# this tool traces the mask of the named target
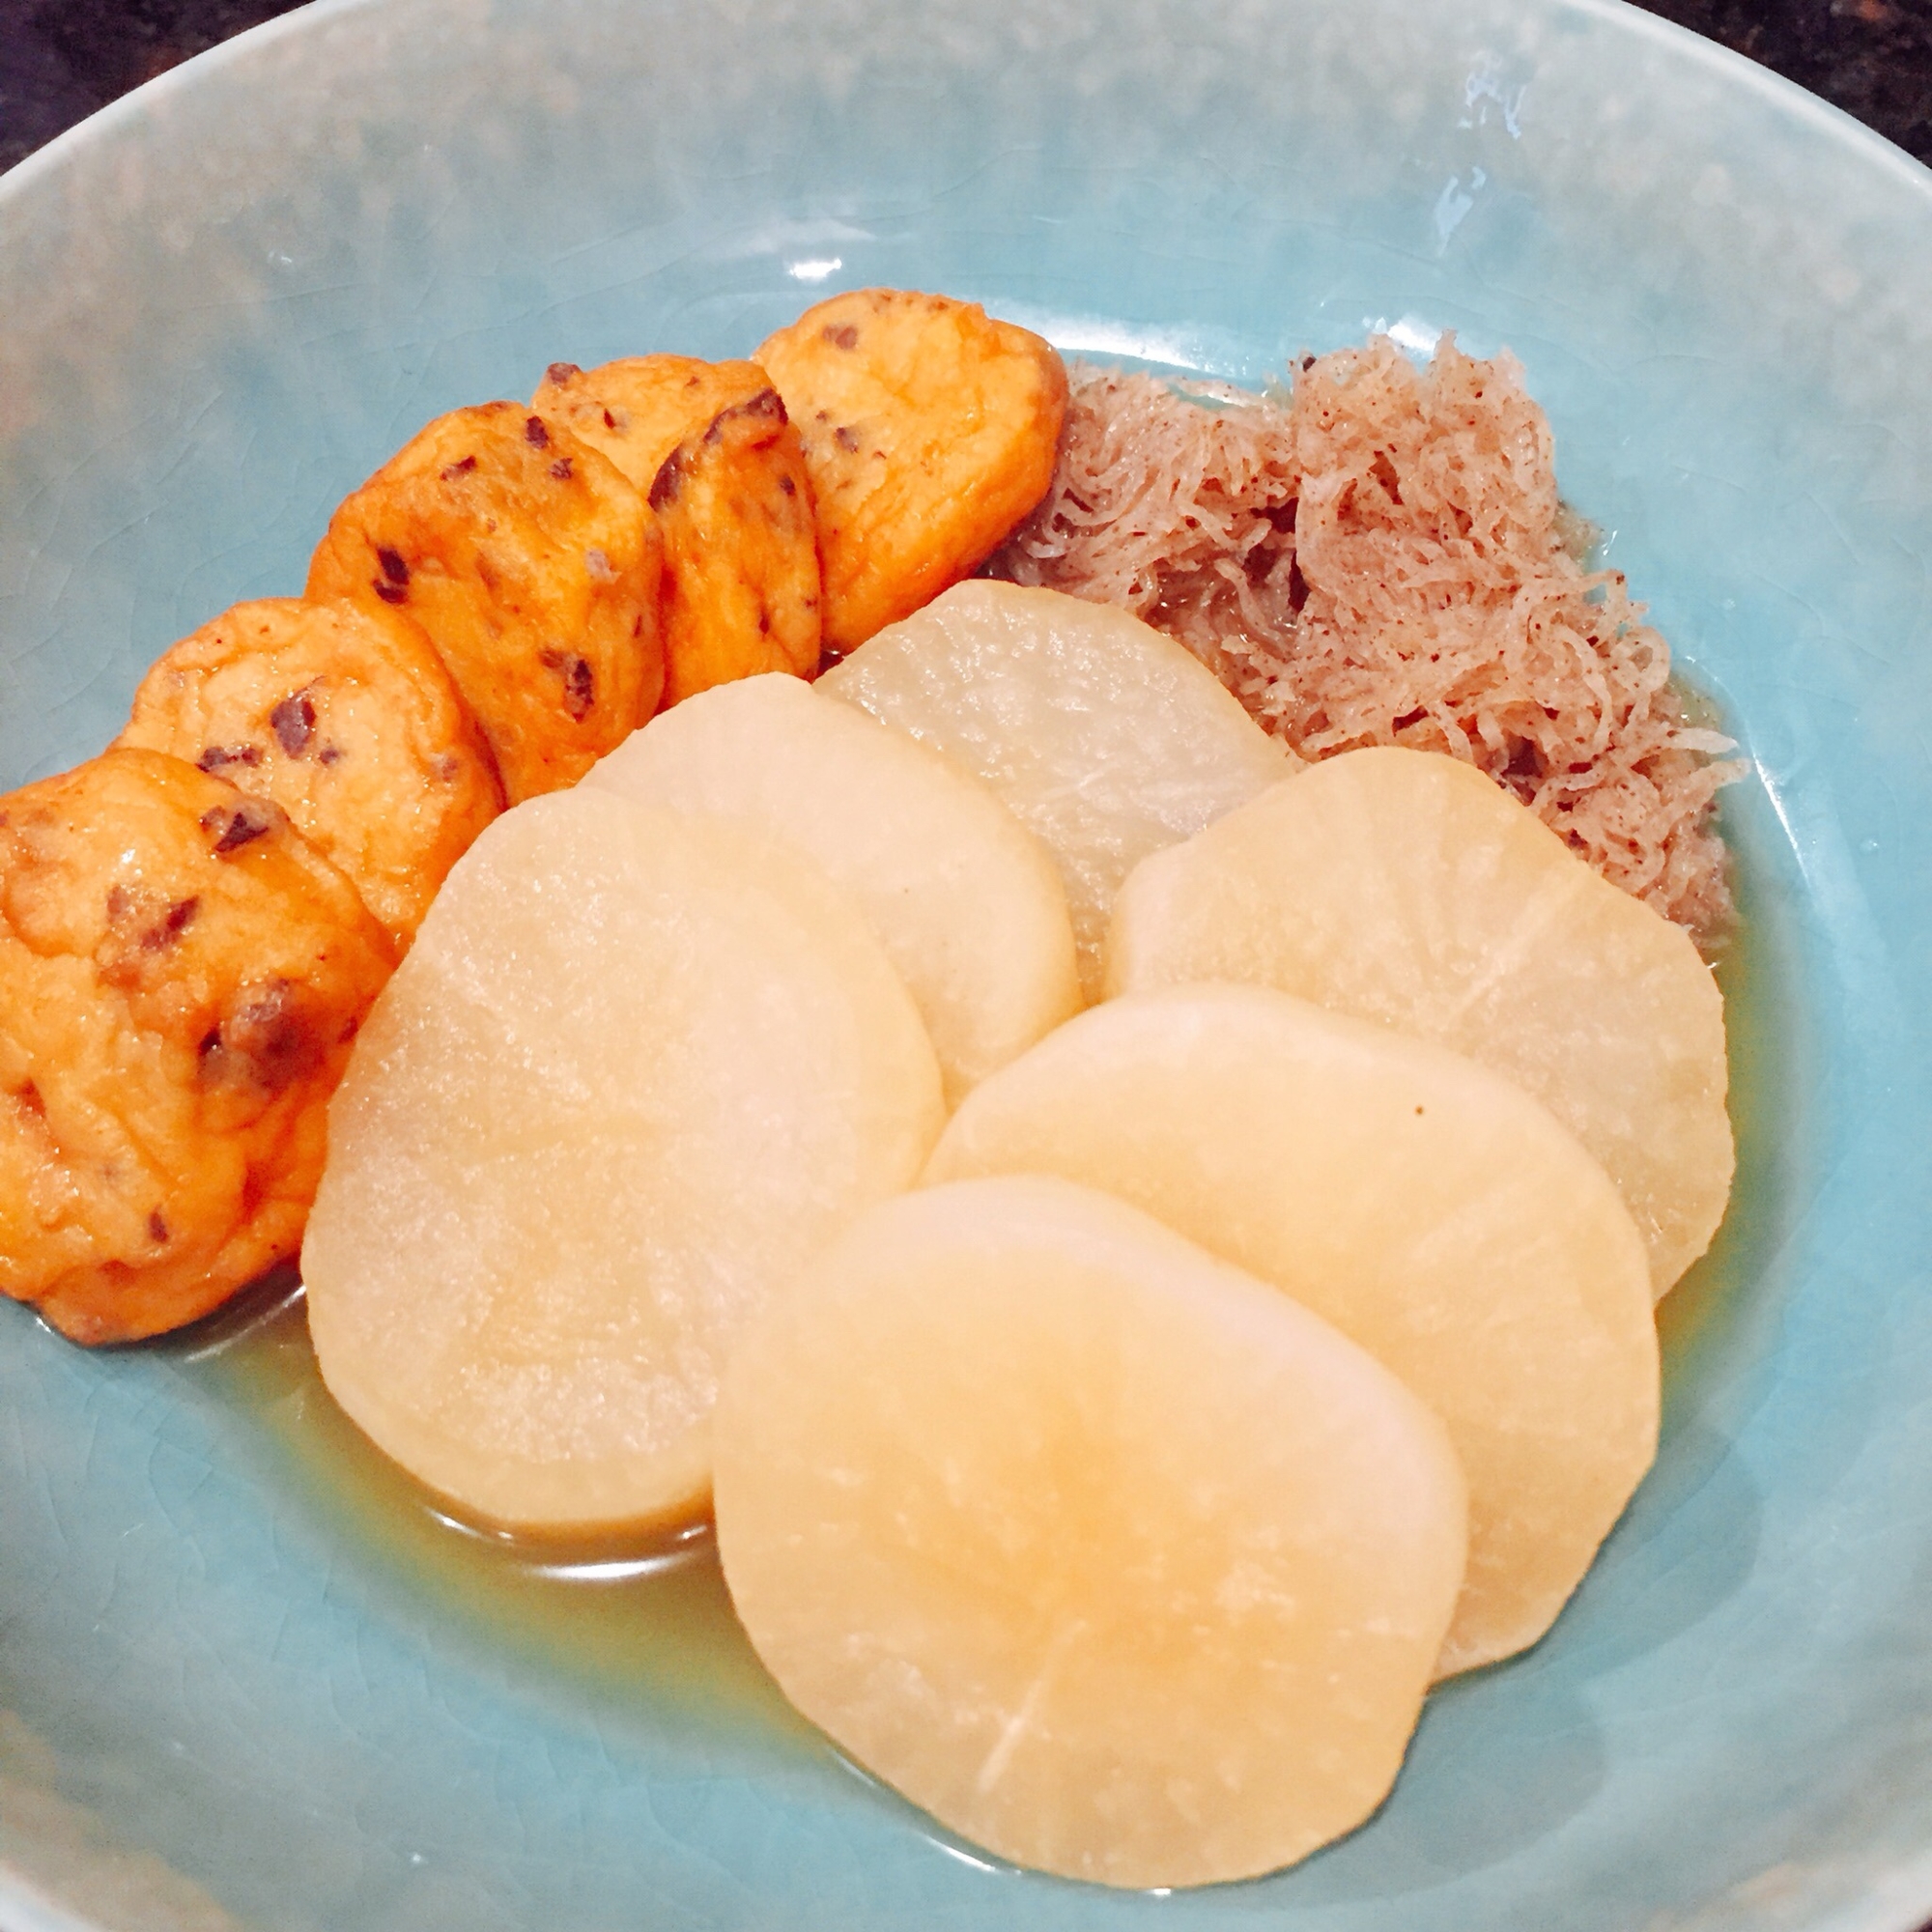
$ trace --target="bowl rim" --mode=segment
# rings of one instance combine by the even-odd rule
[[[1758,99],[1778,115],[1879,173],[1917,199],[1932,217],[1932,168],[1859,119],[1787,77],[1709,37],[1624,0],[1520,0],[1526,13],[1551,18],[1568,17],[1653,47],[1679,66],[1707,72],[1723,86]],[[447,0],[306,0],[303,4],[237,33],[129,90],[71,125],[0,175],[0,221],[20,197],[32,196],[100,142],[134,137],[156,104],[206,84],[283,43],[381,9],[398,25],[438,11]],[[1894,1863],[1883,1889],[1807,1923],[1810,1932],[1932,1932],[1932,1845]],[[108,1932],[109,1921],[83,1916],[59,1902],[0,1853],[0,1924],[9,1932]],[[1437,14],[1463,0],[1387,0],[1392,7]],[[1325,0],[1325,5],[1346,7],[1349,0]]]
[[[1526,10],[1556,15],[1567,13],[1602,28],[1650,43],[1794,116],[1819,135],[1842,142],[1932,204],[1932,168],[1847,111],[1763,64],[1709,37],[1626,0],[1520,0]],[[43,174],[55,172],[91,142],[112,136],[172,92],[195,86],[229,64],[245,61],[279,39],[314,31],[321,24],[380,9],[394,16],[400,8],[436,6],[440,0],[304,0],[302,4],[237,33],[137,85],[66,128],[0,175],[0,213],[13,194],[32,191]],[[1393,0],[1434,14],[1461,0]]]

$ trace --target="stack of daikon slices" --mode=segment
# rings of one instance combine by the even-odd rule
[[[375,1441],[466,1514],[526,1532],[639,1527],[715,1511],[725,1577],[752,1641],[792,1701],[863,1763],[970,1839],[1020,1863],[1120,1887],[1196,1885],[1276,1869],[1362,1822],[1389,1791],[1430,1682],[1532,1644],[1559,1613],[1655,1453],[1659,1369],[1651,1302],[1711,1239],[1730,1178],[1721,1003],[1689,938],[1603,882],[1490,781],[1445,758],[1370,752],[1298,768],[1186,652],[1129,617],[1047,593],[976,582],[881,633],[812,688],[780,676],[717,688],[663,715],[567,793],[506,813],[458,866],[355,1046],[303,1256],[312,1329],[327,1383]]]

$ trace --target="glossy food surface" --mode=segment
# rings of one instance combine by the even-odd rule
[[[377,1004],[329,1112],[329,1157],[301,1253],[312,1332],[325,1380],[378,1444],[466,1513],[495,1524],[552,1531],[673,1522],[700,1512],[708,1487],[709,1416],[721,1369],[744,1322],[860,1210],[908,1183],[941,1122],[938,1071],[913,1003],[858,913],[784,851],[712,821],[681,819],[587,788],[527,804],[495,822],[452,874],[411,953]]]
[[[1400,1381],[1328,1324],[1115,1199],[1060,1180],[1033,1177],[961,1181],[885,1203],[834,1243],[753,1328],[729,1367],[717,1417],[718,1533],[725,1579],[753,1644],[790,1698],[866,1766],[978,1845],[1031,1866],[1124,1889],[1209,1884],[1282,1867],[1361,1821],[1393,1782],[1462,1580],[1466,1547],[1463,1475],[1440,1423]]]
[[[957,585],[915,615],[892,626],[821,678],[820,688],[938,750],[987,784],[1050,853],[1063,875],[1089,998],[1100,991],[1099,948],[1116,891],[1141,857],[1199,831],[1293,768],[1293,761],[1186,650],[1126,612],[1050,592],[992,581]]]
[[[428,639],[411,620],[382,607],[271,598],[236,606],[169,649],[144,678],[118,743],[170,753],[279,805],[305,838],[343,872],[401,948],[406,947],[450,867],[500,809],[502,797],[494,763]]]
[[[940,753],[788,676],[767,674],[692,700],[649,724],[595,767],[584,782],[654,808],[729,818],[789,844],[854,896],[914,997],[939,1058],[949,1104],[1079,1009],[1080,995],[1065,893],[1047,853],[992,793]]]
[[[877,288],[833,296],[769,337],[757,350],[800,433],[814,497],[824,572],[824,639],[829,650],[849,653],[886,624],[910,614],[975,568],[1047,491],[1065,412],[1066,383],[1062,359],[1042,337],[949,295]]]
[[[120,749],[8,796],[0,820],[0,1287],[84,1343],[130,1341],[196,1319],[296,1248],[324,1160],[327,1103],[368,1008],[394,960],[390,945],[348,880],[301,839],[276,805],[252,799],[181,759],[146,750]]]
[[[1659,1298],[1709,1244],[1727,1205],[1734,1164],[1721,993],[1688,934],[1593,872],[1534,816],[1477,772],[1446,755],[1379,748],[1347,753],[1266,794],[1193,841],[1158,854],[1127,879],[1116,903],[1105,951],[1108,990],[1122,992],[1213,979],[1265,985],[1463,1052],[1517,1082],[1547,1105],[1609,1173],[1644,1237]]]
[[[1453,1054],[1261,988],[1208,984],[1121,997],[1080,1017],[975,1092],[949,1124],[926,1169],[933,1181],[994,1174],[1053,1174],[1116,1195],[1316,1312],[1389,1367],[1447,1424],[1470,1485],[1469,1574],[1438,1666],[1444,1675],[1500,1659],[1535,1641],[1555,1618],[1653,1459],[1659,1408],[1658,1353],[1642,1242],[1605,1175],[1562,1127],[1516,1086]]]
[[[310,563],[305,595],[348,599],[404,611],[424,628],[486,737],[510,804],[569,784],[656,708],[666,673],[658,623],[663,542],[644,502],[620,470],[563,428],[506,401],[455,410],[426,427],[338,506]]]

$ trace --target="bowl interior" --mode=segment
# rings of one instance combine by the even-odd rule
[[[1094,1926],[1257,1920],[1326,1932],[1781,1926],[1903,1932],[1932,1909],[1932,1537],[1920,1500],[1932,1431],[1925,1185],[1932,704],[1925,572],[1932,503],[1932,177],[1826,107],[1611,0],[1264,0],[1204,13],[1179,1],[880,0],[327,0],[175,72],[58,142],[0,184],[0,785],[56,771],[100,749],[154,655],[238,598],[296,592],[332,503],[434,413],[534,387],[546,363],[659,350],[739,355],[822,292],[880,282],[973,297],[1078,352],[1259,382],[1293,356],[1387,329],[1420,352],[1447,328],[1478,354],[1512,348],[1556,427],[1560,480],[1756,764],[1726,803],[1748,923],[1728,965],[1742,1182],[1719,1248],[1666,1305],[1667,1413],[1661,1462],[1558,1630],[1532,1654],[1435,1695],[1392,1801],[1371,1826],[1282,1878],[1151,1901],[995,1869],[847,1768],[783,1707],[736,1634],[701,1544],[634,1566],[530,1560],[434,1521],[335,1414],[314,1379],[297,1310],[270,1305],[171,1344],[86,1356],[0,1307],[0,1902],[19,1923],[316,1928]]]

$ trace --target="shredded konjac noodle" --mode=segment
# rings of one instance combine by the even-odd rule
[[[1612,881],[1688,928],[1711,951],[1732,917],[1723,845],[1711,825],[1714,794],[1743,767],[1716,760],[1733,742],[1696,724],[1670,681],[1670,652],[1614,571],[1590,571],[1578,557],[1580,528],[1556,497],[1550,430],[1510,355],[1474,360],[1445,337],[1429,367],[1418,369],[1386,338],[1302,363],[1287,397],[1073,365],[1067,426],[1055,481],[1045,500],[988,564],[993,574],[1126,607],[1192,647],[1265,726],[1310,759],[1367,745],[1398,744],[1464,757],[1509,788]]]

